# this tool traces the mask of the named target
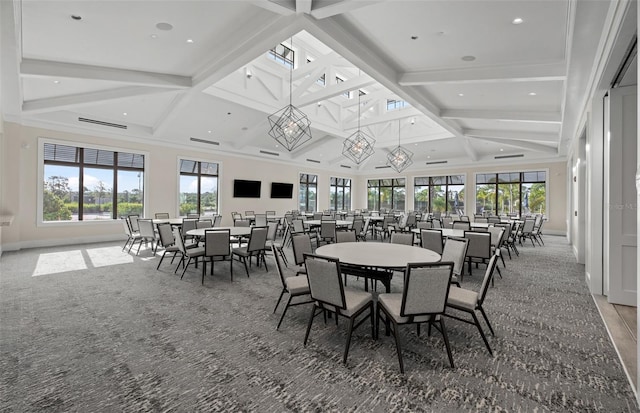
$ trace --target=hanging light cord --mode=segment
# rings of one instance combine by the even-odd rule
[[[294,106],[292,104],[292,74],[294,62],[294,59],[292,59],[290,69],[290,106]],[[292,54],[293,52],[293,45],[292,36],[290,39],[291,49]]]

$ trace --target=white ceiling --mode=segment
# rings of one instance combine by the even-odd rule
[[[565,159],[567,124],[577,123],[565,114],[574,113],[583,92],[566,87],[572,78],[587,79],[592,65],[570,65],[571,60],[583,62],[593,56],[607,7],[565,0],[509,0],[491,1],[411,0],[169,1],[82,1],[24,0],[0,2],[3,28],[3,115],[7,118],[51,128],[76,128],[79,132],[152,141],[274,159],[260,150],[278,153],[277,159],[303,164],[313,158],[329,169],[349,164],[354,172],[367,173],[386,163],[386,154],[399,143],[415,153],[412,169],[428,169],[426,162],[447,161],[449,165],[496,162],[495,156],[524,154],[517,162]],[[268,115],[289,104],[289,68],[268,58],[268,49],[280,43],[292,45],[296,53],[291,102],[310,117],[313,139],[290,153],[268,136]],[[376,139],[375,155],[358,166],[341,155],[343,140],[356,130],[359,118],[362,130]],[[79,116],[128,126],[126,130],[78,122]],[[589,39],[574,40],[573,33],[594,33],[593,47],[571,50]],[[387,112],[386,99],[406,100],[410,106]],[[342,92],[364,90],[358,118],[358,98],[344,98]],[[592,7],[589,19],[576,18],[578,7]],[[218,142],[219,147],[190,141],[190,137]],[[328,82],[323,87],[314,81],[324,73]],[[158,30],[157,23],[170,23],[172,30]],[[336,74],[346,81],[336,85]],[[512,24],[515,18],[523,19],[522,24]]]

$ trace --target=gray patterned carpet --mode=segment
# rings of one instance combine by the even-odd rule
[[[318,317],[306,349],[302,344],[309,306],[292,307],[279,332],[274,330],[281,312],[271,313],[281,288],[272,259],[268,258],[269,272],[254,267],[249,279],[240,264],[234,264],[234,283],[229,282],[228,264],[215,265],[217,274],[200,284],[200,271],[190,270],[182,281],[167,262],[156,272],[157,257],[144,250],[138,258],[121,252],[117,243],[28,250],[4,254],[0,260],[0,412],[239,411],[273,412],[294,411],[376,412],[405,411],[456,412],[620,412],[637,411],[634,397],[584,281],[584,268],[575,263],[565,238],[547,236],[545,248],[522,247],[519,259],[514,257],[488,294],[486,308],[497,334],[489,339],[496,356],[490,357],[474,327],[448,318],[447,323],[456,369],[450,369],[440,334],[416,336],[414,328],[403,330],[405,376],[399,373],[393,338],[382,335],[373,342],[367,324],[355,331],[347,365],[341,364],[346,322],[324,324]],[[464,281],[466,288],[477,288],[482,269]]]

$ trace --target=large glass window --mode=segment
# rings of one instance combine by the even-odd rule
[[[535,171],[531,172],[520,172],[476,174],[476,213],[504,215],[524,215],[532,213],[546,214],[546,173],[542,171]]]
[[[276,61],[290,68],[294,67],[295,52],[287,46],[283,44],[279,44],[268,52],[267,56]]]
[[[131,214],[143,214],[144,155],[91,148],[85,148],[44,142],[44,175],[42,220],[45,222],[60,221],[114,220],[119,216]]]
[[[195,161],[182,159],[180,162],[180,182],[179,205],[180,215],[186,215],[190,213],[195,213],[203,215],[213,215],[218,214],[218,177],[219,171],[217,163]]]
[[[420,177],[414,178],[414,208],[419,211],[464,214],[465,175],[450,175],[448,176]]]
[[[368,209],[371,210],[392,209],[401,210],[405,210],[406,188],[406,178],[396,178],[394,179],[388,179],[368,180]]]
[[[347,211],[351,209],[351,179],[332,177],[330,179],[330,209],[337,211]]]
[[[302,211],[306,211],[315,212],[317,208],[317,175],[305,174],[300,174],[299,189],[299,209]]]

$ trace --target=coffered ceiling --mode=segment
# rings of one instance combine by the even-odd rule
[[[563,159],[578,122],[575,116],[584,100],[584,85],[589,76],[609,2],[503,0],[499,1],[404,0],[178,1],[80,1],[26,0],[1,2],[2,23],[2,108],[5,119],[51,128],[221,152],[334,168],[350,167],[352,172],[367,173],[386,166],[386,154],[400,144],[415,153],[412,169],[429,169],[432,165],[554,160]],[[310,117],[313,139],[290,153],[269,137],[267,116],[291,102]],[[376,140],[374,155],[358,166],[341,155],[344,138],[356,131],[359,121],[361,129]],[[294,70],[272,58],[268,51],[281,43],[295,50]],[[387,103],[391,100],[407,102],[404,107],[393,109]],[[80,118],[104,122],[99,124],[83,122]],[[365,93],[358,104],[358,89]]]

